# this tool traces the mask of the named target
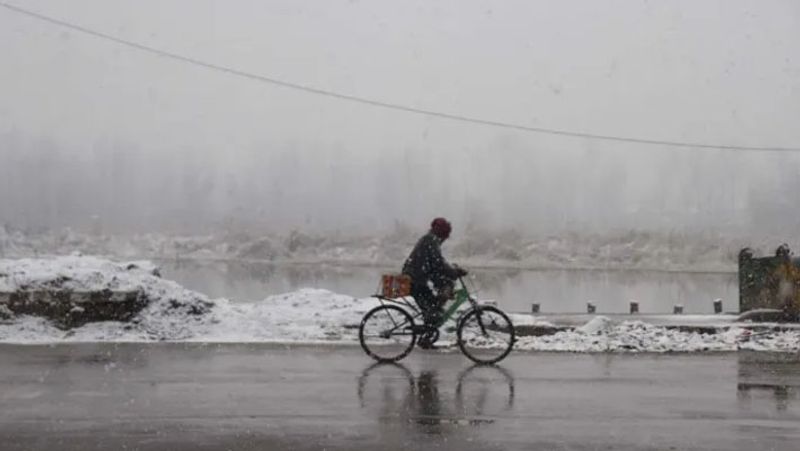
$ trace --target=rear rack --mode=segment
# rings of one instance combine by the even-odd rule
[[[396,298],[392,298],[386,297],[381,294],[375,294],[370,297],[378,299],[382,303],[386,302],[396,304],[402,305],[412,310],[418,314],[422,312],[416,304],[416,301],[413,301],[413,298],[406,297]]]

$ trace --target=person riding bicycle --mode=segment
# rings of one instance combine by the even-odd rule
[[[359,342],[365,353],[380,363],[396,362],[405,357],[417,346],[422,349],[434,349],[444,324],[452,319],[456,327],[446,329],[464,355],[478,364],[494,364],[506,357],[512,350],[516,341],[514,326],[508,316],[496,306],[480,302],[470,292],[472,287],[463,278],[468,272],[459,267],[448,263],[441,254],[441,245],[450,235],[452,227],[445,218],[435,218],[431,224],[430,231],[417,242],[402,268],[402,275],[388,274],[381,276],[381,292],[372,296],[380,303],[364,314],[358,329]],[[445,312],[444,303],[450,304]]]
[[[455,265],[449,264],[441,254],[441,245],[450,235],[452,228],[451,224],[444,218],[437,218],[432,221],[430,231],[419,240],[404,264],[402,273],[411,278],[411,295],[423,311],[426,323],[430,325],[436,325],[443,313],[443,305],[453,296],[454,282],[460,277],[466,275],[467,271]],[[436,291],[431,290],[431,284]]]

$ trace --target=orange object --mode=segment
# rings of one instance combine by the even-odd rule
[[[395,298],[409,296],[411,289],[411,279],[409,276],[402,274],[384,274],[382,277],[382,295],[387,298]]]

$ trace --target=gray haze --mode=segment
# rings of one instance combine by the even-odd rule
[[[374,108],[259,83],[139,52],[0,9],[0,222],[29,228],[86,226],[96,218],[112,230],[193,232],[238,224],[283,230],[295,228],[353,230],[389,229],[397,219],[420,227],[435,214],[493,229],[515,228],[535,232],[629,229],[787,231],[800,226],[796,206],[800,155],[732,152],[614,143],[523,133]],[[230,1],[16,0],[18,5],[86,27],[209,62],[329,90],[427,109],[534,126],[645,138],[753,146],[800,147],[800,3],[793,1],[464,1]]]

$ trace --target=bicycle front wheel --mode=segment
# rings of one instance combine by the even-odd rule
[[[515,331],[513,325],[507,315],[497,308],[492,306],[482,306],[469,311],[460,321],[457,328],[457,343],[462,352],[471,360],[480,364],[493,364],[505,358],[511,351],[515,342]]]
[[[416,342],[416,333],[412,316],[406,311],[399,307],[390,305],[383,305],[370,310],[362,319],[359,330],[359,340],[362,347],[367,354],[378,362],[397,362],[409,354]]]

